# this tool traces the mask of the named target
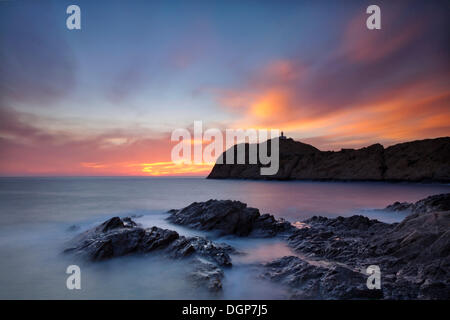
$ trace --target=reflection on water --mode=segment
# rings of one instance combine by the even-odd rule
[[[250,239],[229,237],[216,239],[210,234],[172,225],[165,220],[167,209],[181,208],[195,201],[204,201],[211,198],[240,200],[260,209],[293,222],[306,219],[314,215],[330,216],[360,214],[392,223],[401,220],[404,215],[376,210],[396,201],[416,201],[429,195],[450,192],[450,185],[427,184],[297,182],[212,180],[185,178],[0,178],[0,298],[49,298],[72,299],[85,298],[183,299],[187,298],[200,299],[206,298],[247,299],[286,298],[286,292],[274,284],[263,281],[257,277],[256,265],[293,253],[281,239]],[[126,257],[96,264],[82,264],[82,290],[67,291],[65,284],[66,278],[65,269],[70,264],[81,264],[69,255],[61,255],[63,243],[79,232],[93,226],[114,215],[122,216],[139,215],[135,220],[145,226],[157,226],[175,230],[184,236],[200,235],[231,244],[244,254],[233,255],[233,267],[225,271],[224,292],[219,295],[212,295],[199,288],[194,289],[185,276],[186,266],[184,261],[169,261],[154,255],[143,257]],[[80,228],[75,232],[66,231],[74,224]]]

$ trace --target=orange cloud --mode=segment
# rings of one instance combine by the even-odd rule
[[[159,162],[155,163],[139,164],[138,166],[142,168],[142,172],[149,175],[153,176],[176,175],[197,175],[201,174],[204,175],[208,174],[211,170],[214,164],[209,163],[201,164],[185,164],[169,162]]]
[[[256,119],[266,120],[283,115],[284,112],[288,111],[287,107],[289,104],[289,93],[282,90],[277,89],[273,89],[266,92],[263,92],[260,97],[251,104],[249,112],[250,112],[250,116],[254,117]]]
[[[2,155],[0,159],[0,175],[57,175],[112,176],[118,175],[145,176],[179,176],[206,175],[211,169],[214,163],[189,164],[174,163],[170,161],[172,148],[177,142],[170,141],[169,134],[158,134],[148,131],[147,136],[155,136],[151,138],[133,135],[132,132],[105,132],[100,135],[92,136],[81,139],[67,133],[49,133],[43,129],[39,129],[28,123],[23,115],[12,110],[0,109],[0,148]],[[191,146],[196,145],[201,142],[197,140],[191,139]],[[209,144],[208,140],[201,143]],[[35,122],[40,119],[34,118]]]
[[[315,60],[306,63],[299,58],[272,61],[261,67],[259,72],[248,76],[246,84],[236,89],[230,89],[222,93],[219,101],[227,110],[239,113],[239,119],[234,123],[234,127],[277,128],[298,139],[311,142],[321,149],[329,150],[344,147],[359,147],[378,142],[389,144],[410,140],[450,135],[450,90],[447,85],[450,74],[448,59],[443,53],[447,49],[445,40],[436,30],[441,24],[425,17],[417,23],[417,15],[400,6],[384,14],[382,31],[370,31],[365,28],[366,15],[358,15],[348,23],[342,35],[341,44],[336,51],[317,56]]]

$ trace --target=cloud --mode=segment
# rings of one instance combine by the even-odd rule
[[[127,67],[123,68],[118,72],[116,73],[111,82],[109,89],[107,93],[107,97],[111,102],[116,103],[120,103],[124,102],[127,98],[131,97],[142,89],[146,85],[148,85],[150,80],[148,76],[149,72],[145,70],[144,71],[145,61],[141,59],[131,59],[131,61]]]
[[[11,109],[1,108],[0,113],[0,175],[7,175],[149,175],[144,169],[152,166],[140,164],[168,161],[172,146],[169,134],[148,131],[146,135],[134,135],[131,127],[128,131],[120,130],[111,130],[104,133],[83,138],[78,138],[69,132],[50,132],[30,124],[29,120],[33,119],[33,123],[38,123],[40,118],[27,114],[18,112]],[[177,173],[169,170],[169,174]]]
[[[72,51],[60,33],[60,21],[56,19],[57,15],[48,3],[36,4],[30,3],[25,7],[13,2],[2,4],[0,19],[0,101],[28,103],[35,107],[48,105],[67,95],[76,86],[75,75],[76,66]]]
[[[250,127],[276,127],[292,133],[296,137],[320,142],[321,147],[335,149],[340,145],[360,146],[381,141],[391,143],[418,138],[425,138],[450,134],[449,82],[450,68],[448,59],[443,52],[448,52],[447,29],[442,29],[443,25],[448,25],[445,17],[437,8],[426,5],[418,10],[412,10],[403,3],[388,10],[384,5],[383,25],[380,31],[366,30],[365,25],[365,16],[359,14],[350,20],[341,37],[340,44],[332,52],[318,54],[314,61],[303,61],[300,54],[293,58],[272,61],[255,73],[248,76],[243,85],[237,88],[219,91],[218,101],[230,112],[243,114],[236,125]]]

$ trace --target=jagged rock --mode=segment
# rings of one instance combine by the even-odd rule
[[[318,152],[313,154],[309,154],[301,158],[291,172],[290,178],[301,180],[383,180],[384,164],[383,155],[384,149],[379,143],[368,147],[356,150],[350,149],[345,149],[339,152]]]
[[[399,202],[397,201],[392,204],[387,206],[384,210],[391,211],[406,211],[411,209],[411,203],[405,202]]]
[[[189,279],[199,286],[204,287],[205,285],[211,291],[216,292],[222,290],[222,282],[224,277],[224,273],[222,269],[211,263],[197,258],[193,262],[194,266],[192,270],[189,275]]]
[[[448,194],[429,197],[412,204],[410,208],[413,212],[400,223],[387,224],[361,216],[341,217],[331,219],[323,217],[314,217],[307,220],[288,239],[289,245],[304,258],[293,258],[277,261],[266,266],[268,269],[265,274],[268,278],[277,279],[275,275],[280,274],[282,283],[294,284],[293,296],[306,297],[306,288],[310,288],[319,297],[326,298],[345,297],[353,294],[353,298],[371,298],[370,294],[357,286],[361,279],[351,274],[341,275],[344,271],[334,268],[338,278],[344,278],[347,288],[356,288],[355,291],[343,292],[344,288],[333,291],[324,289],[324,277],[329,274],[329,266],[344,266],[351,270],[364,270],[370,265],[377,265],[381,268],[382,278],[382,285],[380,297],[387,299],[450,299],[450,211],[434,211],[448,208]],[[313,280],[304,275],[305,271],[315,275]]]
[[[394,211],[410,211],[414,213],[434,212],[441,211],[450,211],[450,193],[446,194],[442,194],[430,196],[424,199],[420,200],[415,203],[401,202],[396,202],[393,204],[388,206],[383,210]]]
[[[232,265],[229,253],[234,250],[231,246],[224,244],[218,244],[201,237],[187,237],[181,236],[175,231],[153,227],[146,229],[140,227],[129,218],[120,219],[119,217],[114,217],[74,238],[63,252],[74,254],[95,261],[103,260],[130,254],[144,254],[152,252],[159,252],[170,258],[185,258],[192,257],[197,264],[191,276],[199,281],[203,278],[207,283],[208,288],[215,291],[220,289],[223,272],[219,266],[227,267]]]
[[[243,236],[260,236],[289,235],[287,240],[298,256],[283,257],[263,266],[262,277],[280,282],[290,288],[292,298],[305,299],[370,299],[374,298],[393,299],[450,299],[450,224],[449,193],[426,198],[413,204],[400,204],[412,213],[400,223],[388,224],[362,216],[329,218],[323,217],[313,217],[297,224],[298,229],[284,221],[277,220],[271,215],[260,215],[258,210],[238,201],[216,200],[193,204],[181,210],[172,210],[168,219],[176,223],[204,230],[215,230],[223,234]],[[155,227],[145,229],[137,225],[131,219],[114,217],[74,238],[65,251],[80,255],[94,261],[130,254],[142,254],[159,252],[170,258],[188,258],[192,265],[189,277],[195,283],[216,291],[221,289],[224,275],[221,266],[232,266],[229,254],[235,250],[226,244],[218,244],[201,237],[184,237],[174,231]],[[381,290],[369,290],[366,285],[367,276],[364,272],[369,265],[378,265],[381,270]],[[398,204],[387,207],[399,208]]]
[[[297,230],[288,238],[289,245],[298,251],[310,255],[342,262],[346,262],[354,257],[363,254],[364,248],[359,245],[366,237],[384,232],[392,226],[363,216],[354,216],[346,218],[340,217],[332,219],[316,216],[304,221],[307,226]]]
[[[343,149],[337,152],[331,151],[321,151],[310,145],[295,141],[291,139],[279,139],[280,154],[279,159],[279,170],[277,174],[270,176],[260,174],[261,163],[250,164],[248,155],[249,145],[245,143],[245,164],[224,164],[216,163],[208,176],[211,179],[270,179],[327,180],[350,180],[397,181],[441,181],[446,182],[450,181],[450,167],[447,162],[450,157],[450,137],[439,138],[408,142],[399,144],[385,148],[380,144],[376,144],[360,149]],[[227,159],[225,151],[218,159]],[[255,148],[259,150],[259,144]],[[232,146],[236,150],[238,146]]]
[[[261,215],[258,209],[249,207],[246,204],[239,201],[223,200],[209,200],[205,202],[195,202],[185,208],[178,210],[170,210],[170,215],[167,219],[171,222],[200,230],[216,231],[221,235],[253,236],[258,237],[270,237],[287,232],[293,229],[289,222],[282,220],[277,220],[271,215],[267,214]]]
[[[276,281],[288,286],[291,290],[291,298],[298,299],[356,299],[381,298],[383,293],[379,290],[369,290],[366,285],[367,277],[360,272],[335,264],[330,266],[322,265],[316,265],[294,256],[287,256],[269,263],[264,266],[265,270],[262,277]]]
[[[126,217],[122,219],[122,221],[125,227],[135,227],[139,225],[133,221],[130,217]]]
[[[221,266],[232,266],[231,259],[229,254],[235,250],[231,246],[224,244],[217,244],[204,238],[196,236],[197,237],[186,237],[182,236],[172,242],[168,248],[169,256],[177,258],[182,257],[188,256],[195,253],[195,254],[200,256],[207,257],[214,261]]]
[[[198,237],[187,237],[181,236],[175,231],[153,227],[145,229],[137,226],[131,219],[115,217],[106,221],[100,225],[85,232],[79,235],[72,240],[65,252],[71,252],[86,257],[91,260],[100,260],[135,253],[146,253],[160,250],[170,257],[177,258],[195,255],[203,256],[212,260],[223,266],[231,266],[231,259],[228,253],[232,250],[231,246],[216,244],[204,238]]]

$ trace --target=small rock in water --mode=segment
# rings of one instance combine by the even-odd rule
[[[398,201],[386,207],[385,210],[390,211],[403,211],[410,210],[411,208],[411,204],[407,202],[398,202]]]
[[[445,194],[441,194],[430,196],[424,199],[418,201],[414,203],[402,202],[396,202],[386,207],[385,210],[392,211],[404,211],[408,210],[414,213],[421,213],[442,211],[446,211],[450,210],[450,193]]]
[[[73,232],[78,230],[81,228],[77,225],[72,225],[68,227],[67,230],[68,231]]]

